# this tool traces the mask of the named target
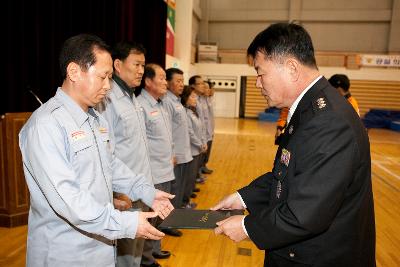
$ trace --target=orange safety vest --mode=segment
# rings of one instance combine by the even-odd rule
[[[277,121],[277,127],[283,129],[285,126],[287,121],[288,111],[289,113],[289,108],[282,108],[280,112],[280,115]]]
[[[355,98],[349,93],[345,95],[345,97],[353,107],[359,116],[360,116],[359,107],[357,102]]]

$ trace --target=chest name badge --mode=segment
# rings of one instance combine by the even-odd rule
[[[80,130],[78,131],[72,132],[71,134],[71,138],[75,141],[80,140],[86,137],[86,135],[85,131]]]
[[[284,149],[282,149],[281,155],[280,162],[286,165],[287,166],[289,165],[290,159],[290,152],[288,150]]]
[[[108,132],[107,128],[103,127],[99,127],[99,132],[103,134],[106,134]]]
[[[150,112],[150,116],[157,116],[159,112],[157,111],[159,110],[155,110]]]

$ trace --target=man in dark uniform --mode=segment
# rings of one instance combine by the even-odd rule
[[[275,158],[273,170],[257,178],[247,186],[222,200],[212,209],[238,209],[247,208],[249,215],[233,216],[219,223],[215,230],[216,234],[224,234],[233,240],[238,242],[248,237],[261,249],[266,251],[265,266],[375,266],[375,229],[371,175],[371,162],[368,136],[356,112],[327,80],[319,74],[314,55],[312,41],[306,30],[297,24],[280,23],[272,25],[257,35],[248,49],[248,53],[254,60],[254,66],[258,74],[257,85],[267,100],[269,106],[289,108],[288,122]]]

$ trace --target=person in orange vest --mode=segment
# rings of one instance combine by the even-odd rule
[[[350,103],[353,107],[357,113],[359,116],[360,114],[358,104],[356,100],[351,94],[349,90],[350,86],[350,81],[348,77],[346,75],[342,74],[335,74],[328,80],[330,84],[334,87],[339,90],[339,91]]]

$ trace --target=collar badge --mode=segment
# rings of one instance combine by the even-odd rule
[[[326,103],[324,98],[320,97],[322,98],[318,98],[316,101],[318,108],[321,109],[326,107]]]
[[[294,129],[292,124],[289,128],[288,133],[291,134],[293,133],[293,129]]]

